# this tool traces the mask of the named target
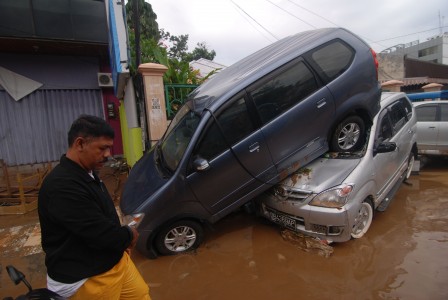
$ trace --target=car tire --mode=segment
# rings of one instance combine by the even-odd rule
[[[353,227],[352,225],[351,236],[352,238],[357,239],[363,237],[364,235],[368,230],[369,229],[373,219],[373,213],[374,215],[373,206],[371,200],[367,199],[366,200],[362,202],[357,215],[354,222]]]
[[[333,133],[331,138],[330,145],[330,150],[334,152],[347,152],[356,151],[361,149],[364,143],[365,137],[365,125],[363,119],[360,117],[352,115],[343,120],[336,128]]]
[[[190,251],[196,249],[201,243],[203,239],[203,230],[202,226],[198,222],[190,220],[180,220],[169,225],[165,227],[160,231],[156,237],[155,241],[155,245],[158,252],[163,255],[173,255],[182,253]]]
[[[408,165],[406,170],[405,172],[404,181],[408,180],[411,175],[413,168],[413,167],[415,160],[415,155],[411,150],[411,154],[410,152],[408,160]]]

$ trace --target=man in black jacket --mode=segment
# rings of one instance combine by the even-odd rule
[[[81,115],[72,125],[68,133],[69,150],[61,157],[60,162],[44,180],[39,193],[38,208],[45,261],[47,269],[47,285],[49,289],[71,299],[150,299],[148,287],[128,255],[138,238],[138,234],[135,228],[121,225],[112,200],[105,186],[95,173],[104,163],[111,154],[111,148],[113,144],[114,131],[103,119],[93,116]]]

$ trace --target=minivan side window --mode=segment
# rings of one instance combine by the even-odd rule
[[[218,127],[215,121],[211,118],[212,125],[207,130],[199,144],[199,145],[194,154],[205,159],[210,160],[217,156],[233,145],[240,141],[254,131],[254,127],[251,121],[244,98],[240,98],[223,111],[216,116],[220,126]]]
[[[391,105],[389,109],[389,113],[392,125],[394,135],[404,126],[407,120],[406,119],[406,115],[405,111],[400,102],[396,102],[396,103]]]
[[[380,122],[380,128],[378,132],[378,142],[381,143],[381,142],[388,141],[392,136],[392,130],[389,117],[389,112],[382,114],[383,116]]]
[[[399,100],[404,109],[407,116],[407,118],[409,121],[412,117],[412,104],[405,98],[400,98],[400,100]]]
[[[328,82],[334,79],[347,70],[351,63],[353,59],[354,55],[354,51],[347,45],[341,41],[337,40],[313,51],[310,56],[311,60],[319,67],[317,71],[318,71],[319,75],[328,81]]]
[[[296,104],[316,90],[317,90],[318,86],[314,76],[307,66],[301,60],[293,66],[270,79],[259,87],[250,92],[261,120],[263,124],[267,123]]]

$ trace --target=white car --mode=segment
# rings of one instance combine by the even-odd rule
[[[448,100],[437,100],[431,101],[414,102],[413,104],[415,108],[417,116],[417,139],[418,149],[420,154],[435,155],[448,155]]]
[[[375,210],[384,211],[392,201],[394,195],[404,180],[410,176],[415,158],[417,156],[416,117],[415,111],[410,101],[404,93],[382,93],[381,110],[375,117],[367,137],[367,142],[362,151],[350,153],[346,152],[330,153],[312,162],[257,198],[255,202],[259,212],[262,216],[289,229],[329,241],[340,242],[362,237],[370,227]]]

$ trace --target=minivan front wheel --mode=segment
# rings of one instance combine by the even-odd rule
[[[181,220],[167,226],[159,232],[160,233],[156,236],[155,245],[159,253],[163,255],[173,255],[190,251],[195,249],[199,246],[203,239],[203,229],[201,225],[197,222],[190,220]]]
[[[355,218],[353,226],[352,225],[351,237],[355,239],[360,238],[367,232],[370,227],[371,224],[373,219],[373,206],[370,200],[368,199],[367,199],[362,202],[357,215]]]
[[[365,125],[363,119],[357,116],[352,115],[343,120],[336,128],[332,135],[330,143],[331,151],[338,152],[345,152],[356,151],[362,148],[364,142],[365,132]]]

